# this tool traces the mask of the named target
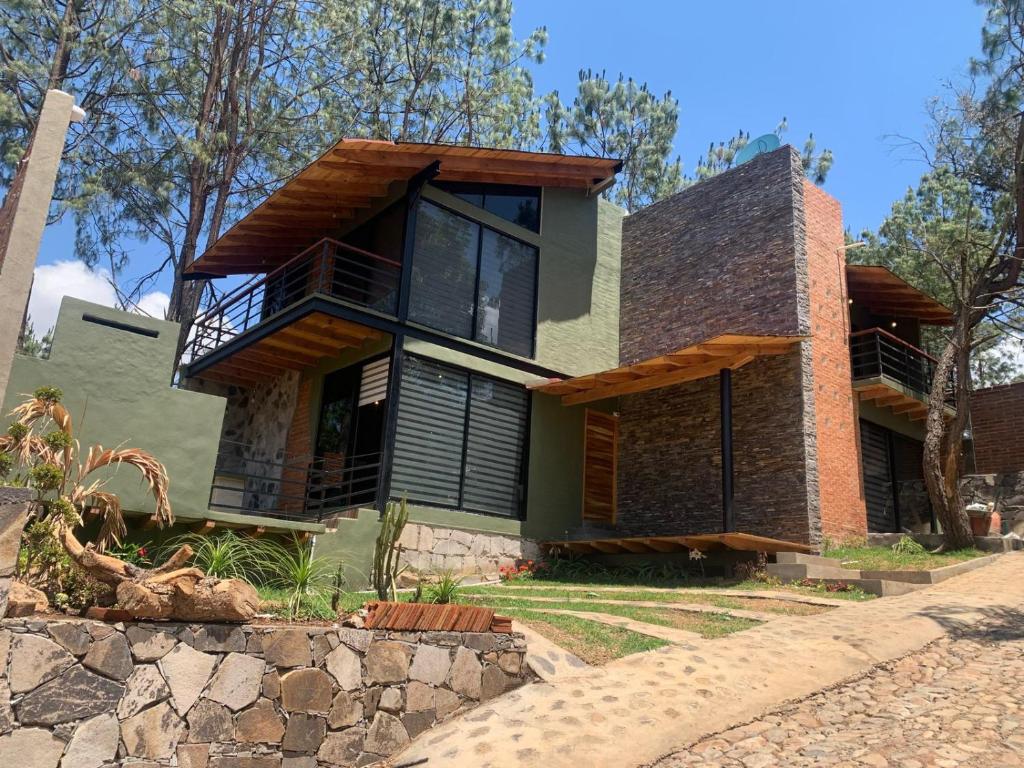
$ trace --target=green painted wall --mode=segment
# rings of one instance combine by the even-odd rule
[[[341,518],[331,522],[326,532],[315,536],[314,552],[316,556],[323,557],[333,564],[342,563],[347,589],[360,589],[367,586],[371,569],[375,543],[380,527],[377,511],[370,509],[360,509],[357,518]]]
[[[64,404],[72,415],[78,440],[85,449],[96,442],[106,447],[137,447],[149,451],[166,466],[170,479],[169,492],[174,511],[192,517],[205,516],[225,404],[225,399],[170,387],[178,325],[116,310],[67,297],[61,305],[49,360],[16,356],[10,383],[3,404],[4,428],[9,421],[5,416],[24,399],[23,395],[43,385],[58,386],[64,393]],[[136,471],[122,466],[107,488],[119,494],[125,510],[151,513],[154,506]],[[85,313],[160,334],[154,338],[82,320]]]
[[[898,433],[919,441],[923,441],[925,434],[925,421],[912,421],[904,415],[894,414],[890,409],[877,407],[870,403],[862,402],[859,405],[859,416],[866,420],[890,429]]]

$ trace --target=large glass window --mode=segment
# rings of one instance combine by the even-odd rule
[[[487,184],[442,181],[433,183],[439,188],[471,204],[513,223],[536,232],[540,232],[540,188],[526,186]]]
[[[417,357],[408,357],[403,365],[391,490],[391,496],[406,496],[409,500],[515,517],[521,508],[522,490],[521,474],[527,422],[528,397],[525,388]]]
[[[416,227],[410,310],[411,319],[450,334],[479,341],[525,357],[533,356],[535,331],[536,283],[538,252],[535,247],[497,232],[429,202],[421,200]]]

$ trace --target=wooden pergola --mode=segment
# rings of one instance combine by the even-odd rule
[[[563,405],[572,406],[661,388],[715,376],[719,377],[721,433],[723,532],[734,535],[733,483],[734,477],[732,439],[732,371],[762,357],[784,354],[806,337],[795,335],[758,335],[724,334],[669,353],[606,371],[563,380],[551,379],[530,385],[534,391],[561,397]]]
[[[274,269],[322,238],[330,236],[366,216],[367,211],[396,196],[406,184],[429,169],[431,177],[439,181],[474,182],[581,189],[596,195],[613,183],[622,162],[616,159],[499,149],[344,138],[283,185],[226,232],[185,272],[198,276],[224,276],[232,274],[258,274]]]

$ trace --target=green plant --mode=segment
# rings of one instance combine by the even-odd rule
[[[315,556],[312,546],[301,541],[297,537],[293,537],[292,546],[274,545],[265,550],[269,556],[268,565],[271,585],[286,591],[288,616],[292,620],[299,616],[306,604],[313,599],[323,599],[328,584],[332,577],[336,580],[341,572],[340,566],[336,571],[331,563],[326,558]]]
[[[236,578],[257,582],[267,565],[267,557],[273,545],[267,541],[237,534],[229,529],[214,535],[191,533],[172,538],[167,542],[165,555],[187,545],[194,551],[191,560],[192,565],[202,570],[209,576],[220,578]]]
[[[896,556],[911,555],[919,555],[927,553],[925,547],[909,536],[902,536],[896,543],[892,545],[892,551]]]
[[[342,587],[345,581],[343,564],[339,562],[336,569],[333,579],[331,593],[331,608],[335,615],[337,615],[342,595]]]
[[[429,584],[426,590],[426,602],[434,604],[447,604],[454,603],[463,578],[455,576],[454,571],[446,570],[438,573],[436,579]]]
[[[407,499],[402,498],[400,502],[388,501],[381,522],[381,529],[376,538],[370,582],[380,600],[397,599],[397,579],[401,571],[399,563],[402,549],[399,541],[408,519]]]
[[[149,568],[153,567],[153,563],[150,557],[151,546],[149,542],[141,544],[131,542],[127,542],[108,549],[106,553],[123,561],[142,568]]]

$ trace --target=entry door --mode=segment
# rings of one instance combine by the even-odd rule
[[[893,470],[890,435],[889,430],[867,421],[860,420],[862,463],[865,501],[867,510],[868,530],[872,532],[897,532],[897,519],[893,481]]]
[[[611,526],[615,524],[617,510],[616,489],[618,424],[618,416],[588,409],[585,414],[582,522],[602,526]]]

